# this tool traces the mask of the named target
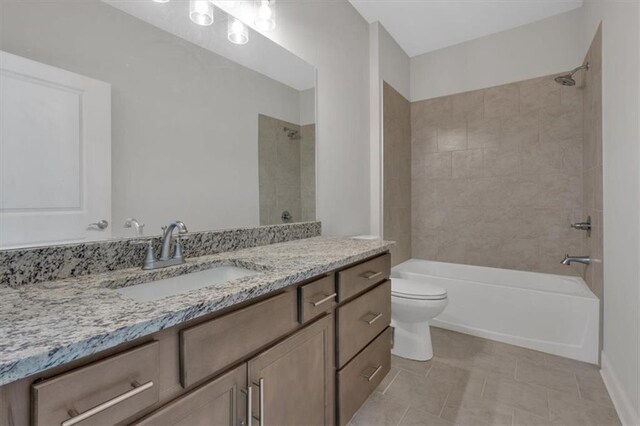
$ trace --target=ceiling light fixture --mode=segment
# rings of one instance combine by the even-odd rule
[[[229,15],[228,20],[228,40],[235,44],[242,45],[247,43],[249,39],[248,30],[247,26],[237,19]]]
[[[257,29],[261,31],[271,31],[276,27],[275,18],[275,0],[256,0],[257,5],[256,9],[256,17],[254,22]]]
[[[214,22],[213,9],[213,5],[210,0],[190,0],[190,4],[189,15],[190,19],[195,23],[199,25],[206,26],[210,25]]]
[[[153,2],[160,3],[167,3],[171,0],[153,0]]]

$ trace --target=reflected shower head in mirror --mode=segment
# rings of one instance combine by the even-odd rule
[[[585,64],[574,69],[567,74],[561,75],[553,79],[559,84],[566,86],[575,86],[576,82],[573,77],[575,73],[581,70],[589,70],[589,62],[585,63]]]
[[[284,127],[283,130],[286,134],[287,132],[287,137],[291,140],[297,140],[301,139],[301,137],[298,130],[293,129],[286,127]]]

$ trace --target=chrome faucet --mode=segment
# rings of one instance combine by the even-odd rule
[[[567,254],[566,254],[564,259],[561,263],[564,265],[570,265],[575,262],[575,263],[579,263],[587,265],[591,264],[590,263],[590,257],[588,256],[571,256]]]
[[[162,237],[160,258],[156,259],[154,253],[152,240],[148,240],[148,244],[146,258],[143,267],[144,270],[148,270],[161,268],[186,263],[182,253],[180,238],[176,240],[175,250],[173,255],[170,254],[170,247],[172,238],[173,230],[177,228],[180,235],[188,232],[186,225],[182,222],[177,220],[170,223],[166,226],[162,227],[163,233]]]

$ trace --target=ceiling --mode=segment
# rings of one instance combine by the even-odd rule
[[[520,26],[580,7],[583,0],[349,0],[353,5],[369,23],[379,21],[395,39],[410,57]]]
[[[214,10],[215,21],[212,25],[207,27],[194,24],[189,18],[189,2],[183,1],[172,1],[165,3],[158,3],[151,1],[141,1],[101,0],[111,6],[165,31],[224,57],[232,61],[300,91],[315,88],[315,68],[311,65],[253,29],[249,29],[249,42],[244,45],[236,45],[227,41],[227,13],[219,7]]]

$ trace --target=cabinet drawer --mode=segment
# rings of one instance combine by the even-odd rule
[[[338,339],[338,356],[337,363],[339,368],[345,364],[390,324],[391,304],[391,281],[386,281],[371,290],[337,309]]]
[[[112,425],[124,420],[157,402],[159,398],[158,383],[158,370],[159,343],[153,342],[44,381],[32,385],[32,398],[33,424],[37,426],[44,425],[65,425],[69,424],[90,425]],[[72,418],[80,421],[72,422]]]
[[[330,310],[335,304],[335,277],[332,275],[320,279],[311,283],[302,286],[298,288],[298,300],[299,306],[298,310],[300,323],[304,323]]]
[[[390,274],[390,254],[386,254],[344,270],[338,273],[338,301],[342,302],[351,297],[389,278]]]
[[[134,424],[133,426],[182,426],[205,425],[232,425],[247,424],[247,395],[245,390],[247,379],[247,368],[245,363],[241,366],[203,385],[171,402]]]
[[[187,387],[219,371],[291,331],[297,326],[297,313],[296,292],[288,291],[230,313],[226,315],[181,331],[180,332],[181,372],[181,382],[183,387]]]
[[[391,354],[391,329],[389,327],[380,335],[356,357],[342,369],[338,373],[338,407],[339,425],[346,425],[353,415],[380,383],[390,370]]]

